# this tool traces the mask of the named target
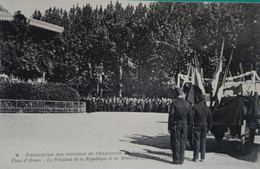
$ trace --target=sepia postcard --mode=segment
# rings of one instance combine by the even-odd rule
[[[235,169],[259,169],[260,141],[260,49],[260,3],[198,2],[102,0],[1,0],[0,5],[0,169],[159,169],[181,168],[188,169],[214,169],[218,168]],[[197,122],[196,105],[203,105],[208,112],[207,119]],[[203,119],[203,108],[197,109]],[[179,117],[178,111],[185,114]],[[196,158],[196,151],[200,154]]]

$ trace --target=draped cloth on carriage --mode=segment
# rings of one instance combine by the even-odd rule
[[[243,122],[243,120],[255,120],[260,118],[260,97],[256,96],[238,96],[234,97],[226,97],[222,98],[221,102],[217,109],[215,111],[213,115],[213,124],[216,125],[241,125]]]

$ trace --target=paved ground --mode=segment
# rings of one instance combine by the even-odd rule
[[[172,168],[192,168],[205,169],[234,168],[239,169],[246,168],[248,169],[259,168],[260,142],[260,135],[256,136],[253,152],[246,156],[240,156],[235,144],[225,140],[221,143],[217,143],[212,137],[208,138],[206,161],[203,163],[200,162],[196,163],[191,161],[192,157],[192,151],[188,149],[186,151],[184,164],[180,166],[171,164],[171,153],[169,141],[169,136],[167,132],[167,114],[146,113],[104,112],[96,112],[98,113],[68,114],[0,114],[0,169],[64,169],[115,168],[143,168],[156,169],[161,168],[165,169]]]

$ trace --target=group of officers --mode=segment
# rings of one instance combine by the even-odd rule
[[[193,161],[198,162],[199,158],[199,151],[200,153],[200,160],[202,163],[205,159],[206,147],[206,137],[208,132],[211,128],[212,122],[212,117],[211,110],[207,106],[205,102],[205,98],[203,94],[198,94],[197,103],[194,105],[184,99],[184,95],[182,89],[176,87],[174,98],[171,109],[169,114],[168,125],[168,131],[171,136],[171,145],[173,161],[174,164],[183,164],[184,160],[185,146],[187,141],[188,135],[188,129],[193,128],[191,132],[193,136],[192,135],[193,147]]]
[[[118,97],[109,97],[105,98],[95,97],[88,97],[83,99],[86,103],[86,111],[89,112],[110,111],[115,112],[113,111],[126,112],[155,112],[166,113],[170,112],[170,108],[172,103],[172,99],[166,98],[138,98]]]

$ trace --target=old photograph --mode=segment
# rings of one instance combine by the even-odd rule
[[[0,5],[0,168],[7,169],[121,169],[168,168],[201,169],[219,168],[254,169],[259,168],[260,140],[260,3],[196,2],[107,0],[1,0]]]

